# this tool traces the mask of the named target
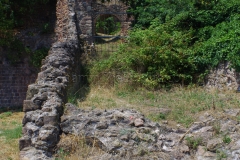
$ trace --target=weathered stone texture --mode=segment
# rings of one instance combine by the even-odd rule
[[[240,141],[239,131],[240,127],[239,123],[233,119],[239,115],[235,115],[231,118],[224,119],[216,116],[224,113],[219,112],[211,114],[207,112],[189,127],[191,128],[178,127],[171,128],[165,124],[158,124],[149,120],[140,113],[134,110],[126,109],[101,110],[97,109],[91,110],[83,110],[67,102],[65,112],[61,119],[60,127],[64,134],[85,137],[87,144],[97,146],[105,152],[98,156],[89,157],[89,159],[98,160],[100,159],[105,160],[130,160],[134,159],[138,160],[153,159],[177,159],[190,160],[194,159],[199,160],[211,160],[219,158],[219,152],[224,153],[227,159],[240,159],[239,151]],[[70,145],[64,145],[64,140],[58,144],[58,147],[64,147],[67,151]],[[215,133],[216,123],[219,123],[221,134]],[[227,142],[224,136],[227,136],[229,141]],[[230,111],[228,110],[223,112],[226,113]],[[190,136],[193,141],[189,140]],[[239,111],[235,109],[231,111]],[[199,140],[197,144],[197,139]]]
[[[206,86],[207,89],[217,89],[221,90],[225,89],[230,90],[237,90],[238,87],[240,82],[240,77],[239,73],[234,70],[236,69],[231,68],[229,62],[223,62],[225,63],[220,63],[216,68],[211,70],[210,74],[206,77],[207,81]]]
[[[59,0],[57,3],[57,12],[58,28],[55,30],[58,37],[58,42],[54,43],[51,48],[48,55],[42,62],[41,72],[39,73],[35,84],[29,85],[26,99],[23,108],[25,115],[23,119],[23,137],[19,141],[20,155],[20,159],[45,159],[53,159],[52,155],[54,152],[54,148],[59,140],[60,129],[59,124],[60,118],[63,113],[63,104],[66,103],[68,87],[72,84],[70,83],[72,71],[74,71],[76,59],[79,55],[81,53],[77,36],[77,32],[75,22],[74,1],[66,0]]]

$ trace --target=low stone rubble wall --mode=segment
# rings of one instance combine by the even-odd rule
[[[203,115],[196,117],[196,121],[187,128],[181,126],[169,127],[168,124],[160,124],[150,121],[142,114],[134,110],[126,109],[98,110],[99,109],[89,110],[83,110],[69,103],[66,106],[64,115],[61,118],[61,122],[60,126],[64,134],[85,137],[87,143],[91,145],[97,146],[105,152],[100,155],[89,157],[87,158],[94,160],[147,160],[156,159],[160,160],[164,159],[201,160],[214,160],[226,157],[230,160],[236,160],[240,158],[240,125],[236,118],[240,114],[240,109],[227,109],[222,112],[215,113],[217,112],[206,111]],[[60,142],[58,146],[67,150],[72,147]],[[223,117],[219,115],[226,115]]]
[[[63,113],[63,107],[67,100],[67,93],[72,84],[71,83],[72,75],[77,65],[76,63],[81,53],[76,26],[76,18],[74,10],[74,1],[70,0],[58,0],[57,5],[57,16],[58,26],[56,30],[56,34],[58,38],[57,42],[53,44],[49,52],[49,54],[42,62],[41,72],[38,75],[36,82],[28,86],[27,96],[23,104],[23,110],[25,113],[23,120],[23,137],[19,140],[20,156],[20,160],[34,160],[39,159],[43,160],[50,159],[54,159],[53,157],[54,149],[59,140],[59,136],[61,132],[59,125],[60,118]]]

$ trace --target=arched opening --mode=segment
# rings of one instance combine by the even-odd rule
[[[119,19],[115,16],[111,14],[102,14],[104,15],[100,15],[96,18],[95,23],[95,34],[101,36],[115,36],[120,34],[121,28],[121,23]]]

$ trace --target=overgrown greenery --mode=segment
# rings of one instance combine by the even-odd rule
[[[240,46],[238,45],[240,41],[240,0],[181,0],[177,1],[167,0],[138,0],[129,2],[132,8],[130,10],[136,17],[134,29],[130,32],[126,43],[121,46],[118,52],[112,55],[107,59],[95,63],[91,69],[93,74],[102,74],[108,72],[120,73],[123,77],[128,72],[129,85],[142,86],[153,89],[165,85],[176,83],[187,84],[201,82],[210,69],[216,66],[221,62],[230,61],[234,69],[240,70]]]
[[[199,145],[201,145],[202,141],[203,140],[199,137],[186,137],[185,139],[189,148],[194,149],[196,150]]]
[[[0,55],[5,57],[13,64],[19,63],[18,62],[22,59],[26,57],[30,57],[30,61],[34,66],[39,67],[41,62],[41,60],[45,55],[46,57],[47,51],[49,49],[43,48],[41,48],[35,51],[32,51],[23,45],[23,43],[15,37],[17,30],[18,30],[22,28],[27,27],[36,23],[35,21],[34,23],[34,18],[37,14],[38,8],[49,5],[55,4],[55,0],[20,0],[22,1],[16,0],[1,0],[0,3],[0,47],[7,51],[4,56],[2,52],[1,51]],[[46,33],[49,29],[49,24],[44,24],[42,33]]]
[[[101,17],[101,16],[97,18],[96,23],[96,32],[98,33],[102,33],[106,34],[113,35],[120,31],[120,24],[121,26],[120,22],[118,22],[113,16],[105,17]]]

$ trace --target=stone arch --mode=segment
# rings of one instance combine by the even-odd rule
[[[132,20],[133,20],[132,16],[130,19],[127,12],[128,6],[126,5],[122,2],[118,0],[112,0],[109,2],[102,3],[101,0],[78,0],[77,3],[76,7],[77,13],[77,21],[79,21],[79,29],[80,38],[84,39],[86,41],[90,44],[91,44],[93,40],[92,37],[95,33],[95,30],[96,18],[102,15],[110,15],[115,17],[120,21],[121,25],[121,36],[123,36],[127,35],[127,31],[129,28]]]

